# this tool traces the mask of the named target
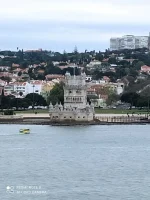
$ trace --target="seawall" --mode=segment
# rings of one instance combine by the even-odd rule
[[[28,114],[9,116],[0,116],[0,124],[24,124],[43,125],[62,126],[70,126],[81,125],[85,126],[92,125],[119,125],[134,124],[138,125],[139,124],[149,124],[150,122],[150,120],[145,117],[144,115],[142,116],[137,116],[115,115],[111,114],[103,115],[96,115],[94,120],[89,122],[85,121],[79,122],[70,120],[66,121],[60,121],[58,122],[54,121],[50,121],[49,116],[46,112],[46,114],[37,114],[31,113],[33,114]]]

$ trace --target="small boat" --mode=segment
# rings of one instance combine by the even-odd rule
[[[30,129],[20,129],[19,132],[23,134],[30,134]]]

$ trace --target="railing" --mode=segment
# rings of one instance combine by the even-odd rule
[[[95,119],[100,120],[98,121],[103,122],[118,123],[129,123],[136,122],[147,121],[147,118],[145,118],[138,116],[128,116],[130,117],[126,116],[119,116],[113,117],[115,116],[110,117],[104,116],[96,116]]]

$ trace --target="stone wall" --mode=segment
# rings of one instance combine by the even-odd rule
[[[94,116],[94,108],[91,106],[87,105],[86,108],[82,109],[78,109],[70,107],[66,108],[65,108],[61,105],[57,105],[53,107],[51,104],[49,111],[50,119],[50,120],[55,121],[63,121],[67,120],[84,121],[92,121]]]
[[[74,121],[92,121],[93,119],[93,113],[82,112],[81,114],[81,112],[77,113],[73,112],[69,111],[71,112],[63,111],[65,112],[53,112],[49,114],[50,116],[50,120],[53,121],[67,121],[65,120],[69,121],[67,120]]]

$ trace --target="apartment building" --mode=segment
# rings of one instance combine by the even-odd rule
[[[145,48],[143,47],[148,48],[149,46],[149,36],[138,36],[130,35],[126,35],[124,36],[115,38],[111,38],[110,41],[110,48],[111,52],[113,50],[130,49]]]

